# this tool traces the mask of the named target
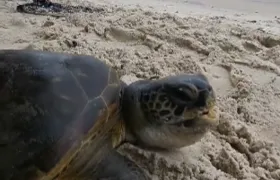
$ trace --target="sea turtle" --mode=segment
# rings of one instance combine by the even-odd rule
[[[92,56],[33,50],[0,50],[0,180],[29,180],[33,179],[48,180],[60,179],[67,180],[106,180],[145,180],[149,178],[141,168],[132,161],[119,153],[116,149],[124,142],[133,144],[141,148],[158,149],[180,148],[194,143],[200,139],[211,127],[215,127],[218,123],[218,111],[213,89],[204,75],[200,74],[183,74],[165,77],[154,80],[139,80],[127,85],[120,80],[117,72],[103,61]]]

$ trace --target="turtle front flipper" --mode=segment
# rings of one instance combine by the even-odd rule
[[[101,161],[96,170],[95,175],[98,180],[150,180],[151,178],[136,164],[128,158],[122,155],[118,152],[117,151],[112,149],[102,161]]]

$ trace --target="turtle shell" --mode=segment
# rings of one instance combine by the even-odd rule
[[[0,179],[4,180],[22,173],[24,168],[34,166],[42,171],[47,172],[58,163],[69,149],[79,145],[90,132],[95,136],[102,131],[110,130],[117,122],[117,118],[110,118],[110,113],[118,111],[118,105],[119,95],[121,88],[119,78],[116,71],[103,62],[91,56],[81,55],[75,55],[29,50],[0,50],[0,162]]]

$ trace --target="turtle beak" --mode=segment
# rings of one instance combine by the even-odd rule
[[[218,106],[217,106],[213,104],[213,105],[210,106],[207,111],[203,111],[206,112],[202,114],[199,118],[200,119],[208,124],[213,125],[218,125],[219,121],[219,111]]]

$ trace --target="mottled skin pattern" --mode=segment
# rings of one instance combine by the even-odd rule
[[[145,80],[137,81],[131,84],[124,90],[123,102],[124,118],[127,119],[134,116],[139,117],[134,119],[134,121],[127,121],[126,124],[131,132],[126,135],[126,139],[143,148],[154,149],[174,149],[183,147],[194,143],[201,139],[209,129],[217,125],[219,118],[219,111],[215,104],[216,102],[215,94],[211,86],[205,76],[201,74],[180,74],[182,75],[171,76],[156,80]],[[137,92],[138,96],[135,96],[135,92]],[[138,97],[136,98],[128,98],[130,97]]]
[[[206,133],[208,129],[216,125],[218,121],[218,115],[215,110],[215,96],[212,88],[205,77],[201,75],[184,75],[172,76],[157,80],[145,80],[137,81],[128,86],[120,81],[116,71],[101,61],[91,56],[65,54],[25,50],[0,50],[0,57],[0,180],[36,179],[47,180],[58,179],[69,180],[73,179],[84,180],[145,180],[150,179],[135,163],[118,153],[116,148],[124,142],[131,143],[143,148],[158,149],[166,149],[179,148],[196,142]]]

